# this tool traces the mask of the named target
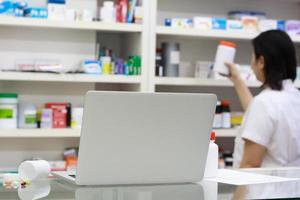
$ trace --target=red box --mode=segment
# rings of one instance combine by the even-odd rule
[[[46,106],[46,108],[52,109],[53,112],[52,117],[52,128],[67,128],[67,108],[69,105],[69,103],[47,103]]]

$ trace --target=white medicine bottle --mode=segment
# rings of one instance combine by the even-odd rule
[[[100,17],[101,21],[111,23],[116,21],[116,17],[114,3],[113,1],[104,1],[103,4],[103,6],[100,11]]]
[[[213,68],[215,72],[225,75],[229,75],[229,73],[228,69],[225,64],[226,63],[234,63],[234,60],[236,52],[236,44],[231,42],[225,41],[221,41],[217,49],[214,66]]]
[[[219,149],[217,145],[216,146],[215,141],[216,135],[215,137],[215,132],[212,132],[211,134],[209,147],[206,164],[204,176],[204,178],[212,178],[217,176],[218,164],[219,153]]]

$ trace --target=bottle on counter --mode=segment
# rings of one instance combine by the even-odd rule
[[[211,134],[209,147],[206,164],[204,177],[207,178],[211,178],[216,177],[218,168],[219,156],[219,149],[217,144],[215,144],[215,140],[216,136],[215,137],[215,132],[212,132]]]

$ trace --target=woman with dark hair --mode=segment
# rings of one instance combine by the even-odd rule
[[[277,30],[273,30],[262,33],[252,41],[253,49],[252,61],[251,66],[258,80],[263,83],[262,87],[263,91],[254,98],[239,74],[234,64],[226,64],[230,72],[229,78],[234,84],[237,93],[240,99],[242,106],[246,112],[240,132],[239,136],[235,139],[234,160],[234,167],[250,168],[255,167],[300,166],[300,93],[293,83],[296,78],[296,69],[297,65],[295,49],[293,42],[285,32]]]

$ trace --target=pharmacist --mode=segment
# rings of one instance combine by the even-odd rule
[[[242,105],[246,112],[239,136],[235,139],[234,160],[234,167],[248,168],[257,167],[272,167],[295,166],[300,166],[300,93],[293,83],[296,78],[296,68],[297,64],[294,44],[286,33],[278,30],[273,30],[262,33],[252,41],[253,49],[252,61],[251,66],[258,80],[263,83],[262,92],[258,95],[253,97],[234,64],[226,64],[230,71],[229,76],[234,85]]]

